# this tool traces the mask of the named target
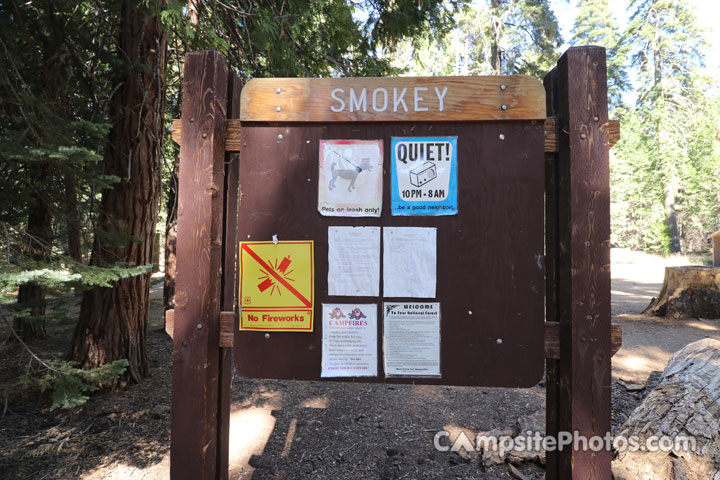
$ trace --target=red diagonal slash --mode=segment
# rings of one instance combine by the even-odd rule
[[[253,258],[271,275],[282,285],[284,286],[300,300],[301,300],[306,307],[312,307],[312,303],[308,300],[290,284],[271,267],[265,262],[254,252],[249,248],[247,244],[243,244],[242,249],[246,251]]]

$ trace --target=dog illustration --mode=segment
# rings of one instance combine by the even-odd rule
[[[355,182],[359,174],[363,171],[370,171],[372,168],[369,158],[363,158],[359,165],[353,162],[347,157],[351,157],[352,152],[349,148],[345,153],[346,157],[338,154],[346,163],[350,164],[350,168],[338,168],[338,162],[334,160],[331,165],[331,171],[332,177],[329,183],[329,190],[334,190],[336,181],[338,177],[349,181],[348,192],[352,192],[355,187]]]
[[[337,162],[333,162],[331,165],[331,169],[332,177],[329,183],[329,190],[334,190],[336,179],[339,177],[343,179],[349,180],[348,192],[352,192],[355,187],[355,182],[359,174],[365,170],[369,171],[373,168],[368,158],[364,158],[359,166],[357,165],[351,168],[341,169],[336,168]]]

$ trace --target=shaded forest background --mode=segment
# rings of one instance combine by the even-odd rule
[[[151,273],[161,262],[165,265],[164,306],[172,309],[178,146],[170,140],[171,119],[180,117],[182,59],[188,50],[217,49],[245,80],[255,77],[526,74],[541,78],[555,63],[565,45],[601,45],[607,48],[610,115],[622,121],[622,138],[611,155],[612,244],[661,254],[708,250],[707,235],[720,228],[720,81],[703,73],[707,44],[690,5],[679,0],[630,0],[630,20],[621,30],[604,0],[579,0],[571,38],[563,38],[548,0],[351,0],[103,1],[37,0],[0,2],[0,313],[14,333],[11,340],[28,344],[45,336],[47,322],[69,321],[77,325],[66,358],[32,358],[42,373],[33,376],[53,392],[53,405],[69,407],[83,402],[92,389],[141,381],[148,373],[145,345]],[[72,294],[81,298],[79,315],[71,316],[65,305]]]

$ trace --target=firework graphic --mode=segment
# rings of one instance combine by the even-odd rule
[[[278,265],[278,258],[273,261],[268,260],[266,265],[272,267],[272,273],[261,268],[262,275],[257,279],[260,281],[257,288],[262,292],[264,292],[270,288],[270,295],[274,295],[277,291],[278,296],[282,296],[281,286],[276,282],[273,276],[281,276],[285,281],[294,282],[295,280],[289,276],[295,271],[293,269],[288,270],[292,262],[289,255],[281,259]],[[274,271],[276,275],[272,275]]]

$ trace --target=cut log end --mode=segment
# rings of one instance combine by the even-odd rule
[[[649,315],[678,318],[694,318],[698,317],[715,319],[720,318],[720,267],[694,266],[681,266],[677,267],[666,267],[663,285],[657,298],[653,299],[643,313]]]

